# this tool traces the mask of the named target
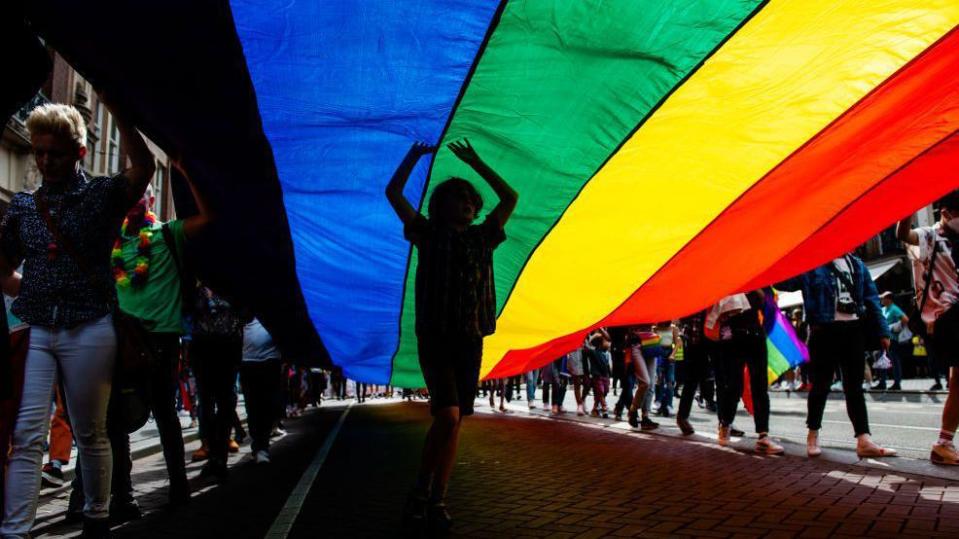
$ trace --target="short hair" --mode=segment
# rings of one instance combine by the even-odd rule
[[[471,182],[459,177],[452,177],[437,185],[432,194],[428,206],[428,213],[430,217],[435,216],[439,209],[441,203],[455,191],[459,189],[464,189],[472,200],[477,216],[482,209],[483,205],[483,199]]]
[[[941,209],[946,209],[952,212],[959,211],[959,190],[956,190],[943,197],[938,201],[937,206]]]
[[[79,111],[74,106],[55,103],[49,103],[38,106],[31,111],[26,121],[26,127],[31,135],[48,134],[69,138],[79,148],[85,147],[87,140],[87,131],[85,122]]]

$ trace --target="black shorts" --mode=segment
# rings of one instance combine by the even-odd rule
[[[955,305],[940,316],[935,322],[934,333],[931,337],[932,351],[940,364],[951,367],[955,367],[959,366],[959,305]]]
[[[477,391],[482,355],[482,337],[457,338],[442,336],[418,336],[419,361],[431,400],[431,414],[435,415],[438,410],[451,407],[458,407],[462,416],[472,415]]]

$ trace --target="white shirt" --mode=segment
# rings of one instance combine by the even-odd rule
[[[937,318],[959,301],[959,278],[952,256],[952,244],[942,233],[941,223],[931,227],[923,227],[915,229],[919,239],[919,245],[907,245],[907,254],[912,262],[916,285],[917,303],[921,302],[935,243],[939,245],[932,274],[932,282],[922,315],[922,320],[930,326],[930,331]]]
[[[836,303],[837,309],[835,313],[834,321],[852,321],[860,319],[857,314],[850,314],[839,312],[838,307],[839,303],[851,303],[856,304],[855,298],[852,292],[846,285],[844,281],[855,284],[855,279],[853,269],[850,265],[847,257],[839,257],[833,261],[834,267],[847,278],[841,280],[837,275],[836,279],[837,283],[837,290]]]

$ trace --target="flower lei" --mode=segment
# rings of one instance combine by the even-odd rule
[[[127,236],[128,219],[124,219],[120,234],[115,241],[111,255],[113,268],[113,274],[117,284],[122,287],[130,287],[141,288],[148,282],[150,264],[152,256],[152,238],[154,233],[151,229],[157,221],[157,216],[149,211],[145,213],[143,225],[137,233],[139,239],[135,264],[131,277],[125,266],[122,254],[123,241]]]

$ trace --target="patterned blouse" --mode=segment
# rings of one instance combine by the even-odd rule
[[[112,245],[130,204],[128,182],[123,176],[90,178],[82,171],[63,188],[54,192],[44,185],[35,193],[19,193],[14,196],[0,226],[0,250],[12,267],[23,266],[20,294],[13,304],[11,312],[30,325],[54,328],[70,328],[102,317],[112,312],[116,304],[116,292],[110,261]],[[57,245],[37,209],[36,196],[45,196],[51,219],[75,251],[86,257],[85,265],[92,274],[86,274],[62,246]]]
[[[416,332],[418,336],[435,336],[484,337],[495,332],[496,308],[495,284],[493,278],[492,256],[494,249],[507,239],[503,229],[488,218],[483,224],[470,226],[462,231],[443,226],[420,216],[406,226],[405,235],[418,249],[418,261],[415,284]]]

